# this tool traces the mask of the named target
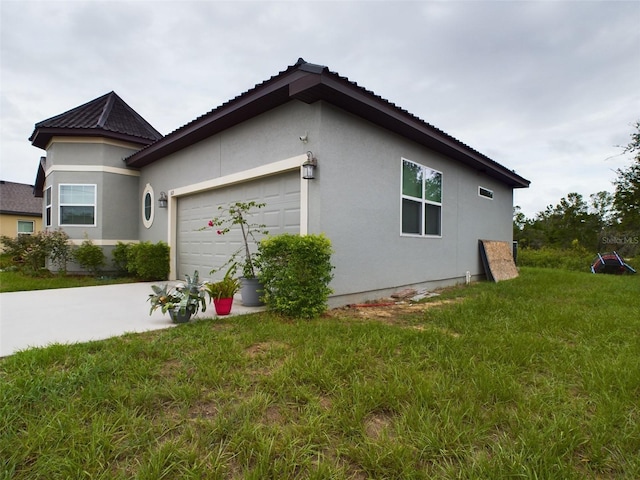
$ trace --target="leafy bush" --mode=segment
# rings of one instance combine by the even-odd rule
[[[26,273],[31,274],[36,274],[45,267],[45,262],[48,257],[61,273],[65,273],[67,262],[72,259],[72,253],[71,246],[68,235],[63,231],[59,229],[52,231],[41,231],[34,235],[21,235],[16,238],[4,236],[0,237],[0,242],[3,243],[5,253],[11,256],[13,263]]]
[[[331,271],[333,267],[330,262],[332,251],[330,240],[323,235],[302,235],[282,234],[265,239],[260,242],[258,251],[260,272],[259,279],[264,284],[264,294],[262,299],[270,310],[292,317],[311,318],[321,314],[327,309],[327,300],[332,291],[328,285],[332,278]]]
[[[143,242],[136,244],[131,244],[127,249],[127,268],[129,272],[144,281],[159,280],[167,280],[170,269],[169,262],[169,246],[164,242],[161,241],[155,244],[148,242]]]
[[[118,276],[125,276],[129,273],[128,266],[128,258],[130,249],[133,244],[127,244],[119,241],[116,245],[112,251],[112,262]]]
[[[4,236],[0,236],[0,243],[2,243],[3,249],[3,256],[5,256],[11,264],[21,268],[25,266],[27,251],[35,245],[38,241],[38,235],[20,235],[16,237]],[[43,256],[37,264],[38,269],[44,267],[45,258]]]
[[[1,253],[0,256],[0,269],[5,270],[13,270],[13,271],[17,270],[17,267],[12,260],[11,256],[6,253]]]
[[[88,270],[95,275],[98,275],[101,267],[105,265],[105,256],[101,247],[94,245],[90,239],[85,239],[80,246],[75,249],[73,253],[73,256],[76,262],[82,267]]]
[[[59,273],[65,274],[67,269],[67,264],[73,257],[71,244],[69,242],[69,237],[67,233],[60,229],[56,230],[39,232],[37,236],[40,238],[40,244],[45,254],[57,268]]]

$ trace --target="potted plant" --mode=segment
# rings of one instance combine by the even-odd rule
[[[198,271],[195,271],[193,276],[185,275],[186,282],[178,284],[170,289],[167,283],[163,286],[151,285],[153,292],[148,299],[151,303],[150,316],[156,309],[160,308],[163,314],[169,312],[170,317],[174,323],[184,323],[188,322],[191,316],[196,314],[201,306],[203,312],[206,311],[205,292],[203,284],[199,280],[199,276]]]
[[[252,210],[264,207],[266,203],[251,202],[235,202],[228,205],[218,207],[220,214],[209,221],[207,226],[200,229],[215,229],[217,235],[224,235],[239,228],[242,241],[240,246],[220,268],[210,270],[212,275],[227,265],[236,264],[242,272],[241,283],[241,294],[243,306],[258,306],[263,304],[260,298],[262,289],[257,277],[258,270],[256,249],[258,242],[257,235],[265,235],[269,233],[265,229],[265,225],[251,222]]]
[[[222,281],[214,282],[207,282],[204,286],[214,305],[217,315],[228,315],[231,311],[234,296],[240,288],[240,280],[234,277],[236,269],[236,264],[233,264],[226,273]]]

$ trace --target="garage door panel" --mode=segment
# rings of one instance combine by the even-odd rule
[[[267,204],[248,220],[252,223],[264,224],[270,234],[289,233],[300,233],[300,179],[299,172],[295,171],[242,184],[209,191],[179,198],[177,213],[177,272],[180,279],[186,274],[191,275],[194,270],[198,270],[202,278],[210,278],[209,272],[214,268],[219,269],[243,244],[240,229],[236,228],[224,235],[217,235],[215,229],[208,228],[201,231],[210,219],[219,215],[219,206],[225,207],[230,203],[238,201],[248,202],[253,201]],[[214,277],[221,277],[225,272],[221,272]]]
[[[299,233],[300,225],[300,208],[289,208],[284,210],[284,218],[283,229],[288,233]]]

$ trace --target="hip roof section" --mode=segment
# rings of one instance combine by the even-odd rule
[[[96,136],[131,142],[141,145],[148,145],[162,138],[161,134],[116,94],[112,91],[87,103],[63,113],[37,123],[32,134],[29,139],[34,146],[45,149],[53,136]]]

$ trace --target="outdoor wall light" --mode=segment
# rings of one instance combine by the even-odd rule
[[[167,196],[165,192],[160,192],[160,195],[158,200],[159,206],[159,208],[167,208],[168,204],[168,200]]]
[[[302,165],[303,171],[302,178],[307,180],[315,178],[315,170],[317,166],[317,159],[313,155],[311,151],[306,152],[307,158]]]

